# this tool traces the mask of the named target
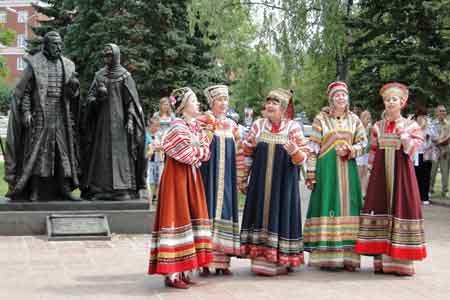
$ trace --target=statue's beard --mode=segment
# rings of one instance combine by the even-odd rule
[[[59,58],[60,58],[61,54],[61,50],[54,50],[44,49],[44,53],[46,57],[50,60],[55,60]]]

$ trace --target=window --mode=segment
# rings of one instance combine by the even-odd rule
[[[0,11],[0,23],[7,23],[7,15],[5,11]]]
[[[26,63],[24,59],[22,58],[24,57],[18,57],[17,60],[17,70],[24,70],[26,66]]]
[[[18,23],[27,23],[28,16],[28,12],[26,11],[19,11],[18,14]]]
[[[25,48],[26,46],[26,39],[24,34],[17,34],[16,38],[17,42],[17,47],[21,48]]]

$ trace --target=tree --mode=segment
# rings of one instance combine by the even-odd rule
[[[354,59],[353,66],[354,72],[352,76],[351,84],[356,94],[363,106],[374,105],[381,109],[382,103],[379,99],[378,91],[381,85],[390,81],[399,81],[408,84],[410,88],[410,102],[423,106],[449,100],[450,88],[450,75],[449,71],[450,63],[450,3],[446,1],[415,1],[408,0],[372,1],[364,0],[359,3],[360,14],[349,22],[355,33],[355,39],[351,46]]]
[[[294,98],[297,110],[306,108],[310,116],[318,112],[326,101],[326,87],[329,82],[338,79],[347,81],[349,64],[348,43],[351,38],[351,33],[346,25],[346,19],[354,13],[352,0],[341,1],[329,0],[265,0],[261,1],[227,0],[193,0],[190,8],[193,23],[205,24],[207,32],[206,40],[210,36],[216,37],[215,51],[229,53],[224,58],[224,64],[229,68],[233,68],[239,82],[249,80],[247,70],[249,58],[241,52],[251,53],[252,45],[263,46],[276,58],[281,69],[280,74],[279,86],[292,89],[296,91]],[[255,90],[254,98],[258,96]],[[241,88],[237,86],[232,90]],[[238,64],[233,63],[238,60]]]
[[[244,109],[246,107],[252,107],[256,116],[260,112],[266,96],[270,90],[281,86],[281,65],[279,59],[272,54],[265,48],[260,46],[248,51],[246,55],[247,61],[244,68],[241,69],[237,79],[231,87],[231,103],[234,108],[243,115]]]
[[[16,33],[13,31],[5,27],[5,25],[1,24],[0,25],[0,44],[3,45],[8,46],[12,45],[15,41],[16,37]],[[7,67],[6,62],[3,56],[0,56],[0,79],[4,78],[8,75],[8,71]]]
[[[222,82],[224,78],[221,70],[215,64],[214,59],[210,53],[210,47],[203,42],[202,36],[196,27],[190,35],[187,11],[187,1],[154,1],[150,4],[144,1],[105,0],[99,1],[77,0],[77,14],[67,32],[65,38],[65,53],[75,61],[84,87],[88,85],[92,79],[95,71],[102,67],[101,51],[106,43],[115,43],[121,47],[122,63],[132,74],[137,84],[140,95],[146,109],[156,106],[160,97],[167,96],[173,88],[184,86],[191,86],[199,95],[208,84]]]
[[[0,81],[0,112],[6,114],[9,109],[9,105],[13,92],[13,88],[10,86],[6,84],[1,80]]]
[[[28,40],[29,48],[31,53],[38,51],[42,42],[42,37],[49,31],[58,31],[63,39],[77,12],[76,5],[78,0],[47,0],[45,1],[41,1],[31,4],[36,11],[36,12],[44,15],[49,18],[39,21],[39,25],[32,28],[33,32],[38,37]]]

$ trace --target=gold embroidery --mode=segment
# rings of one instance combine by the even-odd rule
[[[276,134],[263,131],[258,137],[258,142],[263,142],[268,144],[268,149],[265,179],[264,199],[263,216],[263,221],[262,228],[267,232],[268,228],[270,208],[272,183],[273,169],[276,144],[286,144],[288,141],[288,137],[287,133],[282,134],[280,133]]]
[[[217,199],[216,204],[216,206],[215,219],[221,220],[221,217],[223,209],[224,192],[225,170],[225,148],[226,144],[225,140],[225,136],[219,136],[219,157],[218,182],[218,186],[216,198]]]
[[[268,229],[269,217],[271,197],[272,178],[273,172],[273,164],[276,144],[269,144],[268,147],[268,151],[267,164],[265,182],[264,198],[263,219],[263,223],[262,227],[267,233]]]

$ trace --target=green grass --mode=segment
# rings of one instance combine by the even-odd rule
[[[0,163],[0,196],[4,196],[7,192],[8,190],[8,186],[6,182],[4,180],[4,163],[2,160]]]

